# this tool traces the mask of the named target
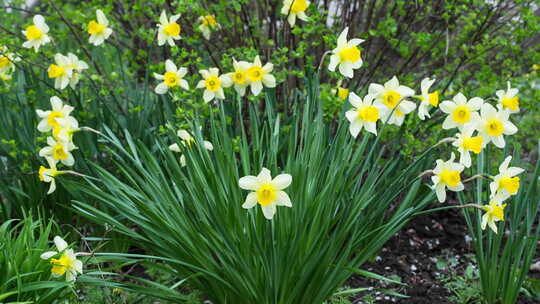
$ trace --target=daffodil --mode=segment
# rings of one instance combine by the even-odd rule
[[[381,118],[383,122],[386,122],[390,124],[400,125],[403,123],[405,115],[413,111],[416,107],[415,103],[406,99],[414,95],[414,90],[408,87],[399,84],[399,82],[396,76],[395,76],[383,85],[374,83],[370,84],[368,90],[369,95],[374,96],[376,104],[382,104],[389,110],[384,112]]]
[[[219,75],[219,69],[215,68],[211,68],[208,70],[200,70],[199,73],[203,76],[203,80],[199,81],[197,88],[206,88],[203,94],[203,98],[206,103],[211,102],[214,98],[221,99],[225,99],[223,87],[224,88],[228,87],[232,85],[232,81],[228,74]]]
[[[239,179],[239,187],[243,189],[253,191],[248,194],[242,208],[249,209],[259,204],[266,219],[271,220],[276,212],[277,206],[293,207],[291,201],[288,195],[282,190],[288,187],[292,181],[292,176],[288,174],[281,174],[272,179],[270,170],[263,168],[258,176],[246,176]]]
[[[427,117],[430,118],[429,109],[432,107],[437,107],[439,103],[439,92],[435,91],[429,94],[429,90],[435,81],[435,79],[424,78],[421,82],[421,94],[419,98],[421,102],[418,108],[418,115],[421,120],[423,120]]]
[[[52,132],[53,138],[57,141],[64,142],[67,146],[67,150],[71,151],[77,148],[73,142],[73,134],[80,130],[78,122],[73,116],[68,116],[64,118],[55,118],[58,125],[54,127]]]
[[[67,64],[68,68],[71,68],[72,72],[69,82],[70,87],[74,90],[80,79],[80,75],[85,69],[89,69],[87,63],[83,61],[78,59],[76,55],[72,53],[68,53],[67,58]]]
[[[359,96],[354,93],[350,93],[349,97],[349,101],[354,108],[346,112],[345,115],[351,124],[350,125],[349,130],[352,136],[356,138],[360,131],[364,128],[377,136],[376,123],[380,118],[387,111],[386,107],[380,104],[373,104],[374,98],[372,95],[366,95],[363,100]]]
[[[15,64],[13,63],[20,61],[20,58],[15,54],[11,52],[9,52],[8,48],[5,46],[0,46],[0,74],[3,73],[11,73],[15,71]]]
[[[50,183],[50,185],[47,194],[50,194],[54,192],[56,188],[56,184],[55,179],[56,176],[62,173],[62,171],[58,171],[56,167],[56,161],[55,161],[51,158],[46,158],[49,168],[43,167],[45,166],[40,166],[39,170],[38,175],[39,180],[46,183]]]
[[[304,0],[283,0],[283,6],[281,10],[281,14],[286,15],[289,23],[292,28],[295,25],[297,17],[304,21],[308,21],[308,17],[305,13],[310,4],[310,1]]]
[[[259,56],[256,56],[253,63],[251,65],[247,70],[247,77],[249,81],[252,93],[256,96],[262,91],[263,87],[272,88],[276,87],[276,79],[271,73],[273,69],[273,64],[269,62],[263,66]]]
[[[353,70],[357,69],[361,67],[363,63],[361,56],[361,51],[357,46],[365,40],[355,38],[348,41],[347,38],[348,30],[347,26],[339,36],[337,42],[337,47],[332,50],[332,54],[330,58],[329,70],[333,72],[339,64],[339,72],[344,76],[352,79],[354,75]]]
[[[55,161],[59,161],[63,164],[67,166],[73,166],[74,162],[74,158],[71,152],[68,142],[58,141],[53,138],[54,137],[47,137],[47,142],[48,146],[43,148],[39,152],[39,156],[47,158],[51,158]]]
[[[50,251],[43,253],[40,257],[45,260],[49,260],[52,265],[51,273],[54,277],[58,277],[66,275],[66,281],[70,282],[75,280],[78,274],[83,274],[83,265],[81,260],[77,260],[78,253],[74,253],[73,249],[68,248],[68,245],[65,240],[58,236],[54,236],[54,242],[58,251]],[[58,256],[58,258],[54,258],[52,257]]]
[[[457,128],[461,129],[465,124],[478,121],[479,117],[478,112],[484,103],[483,99],[478,97],[474,97],[469,100],[461,93],[454,96],[452,101],[443,101],[440,105],[441,110],[448,115],[442,125],[443,129],[448,129]]]
[[[484,146],[483,139],[481,136],[472,136],[476,129],[474,123],[469,123],[464,126],[461,132],[457,133],[457,139],[453,142],[453,146],[457,147],[460,154],[460,158],[459,162],[467,168],[471,167],[471,159],[470,152],[477,154],[481,152]]]
[[[513,135],[518,131],[517,127],[511,122],[509,120],[509,113],[504,110],[497,111],[491,104],[485,103],[482,107],[480,113],[480,118],[478,121],[477,128],[485,143],[493,142],[494,145],[500,148],[504,148],[505,144],[504,135]]]
[[[33,24],[29,26],[22,32],[25,36],[27,40],[21,45],[25,48],[34,48],[35,52],[37,52],[41,46],[50,42],[51,38],[47,35],[49,31],[49,28],[45,22],[44,17],[40,15],[35,15],[33,18]]]
[[[499,105],[498,103],[499,108],[506,110],[510,113],[515,113],[519,112],[519,97],[517,96],[518,92],[519,92],[517,88],[512,88],[510,82],[507,82],[507,91],[501,90],[496,91],[496,95],[498,98]]]
[[[52,110],[42,111],[44,110],[36,110],[37,115],[41,118],[41,120],[36,128],[41,132],[47,132],[52,130],[53,128],[60,127],[60,123],[56,120],[59,118],[67,118],[74,108],[68,105],[64,105],[61,99],[56,96],[50,98]]]
[[[240,96],[244,96],[245,94],[246,88],[250,85],[250,81],[247,73],[251,66],[251,64],[245,61],[241,61],[237,62],[233,57],[233,64],[234,72],[229,73],[228,75],[232,81],[235,89]]]
[[[464,166],[462,164],[454,162],[455,158],[454,152],[453,154],[452,152],[451,157],[448,161],[444,161],[439,158],[436,162],[436,166],[433,170],[432,182],[434,183],[433,187],[436,193],[439,202],[444,202],[446,199],[446,189],[456,192],[461,191],[465,188],[461,180],[461,173],[464,169]]]
[[[189,83],[183,78],[187,73],[187,68],[183,67],[178,68],[172,61],[168,59],[165,63],[166,70],[165,74],[160,74],[154,73],[154,77],[159,80],[163,80],[160,84],[156,86],[155,91],[158,94],[163,94],[167,93],[169,89],[176,87],[180,87],[186,90],[189,90]]]
[[[55,81],[54,87],[60,90],[64,89],[70,84],[70,80],[72,76],[73,72],[73,68],[70,64],[68,57],[58,53],[54,56],[55,64],[51,64],[48,69],[48,77],[54,79]]]
[[[179,19],[180,15],[173,15],[168,19],[165,11],[162,11],[160,18],[160,24],[158,24],[158,44],[159,46],[163,45],[167,42],[170,46],[175,46],[174,40],[179,40],[180,38],[181,27],[176,21]]]
[[[184,146],[189,148],[195,141],[195,140],[188,131],[184,130],[180,130],[178,131],[177,132],[177,136],[181,138],[181,142]],[[180,153],[182,151],[177,143],[170,145],[169,148],[171,151]],[[204,140],[203,144],[206,150],[211,151],[213,150],[213,146],[211,142]],[[180,159],[181,166],[186,166],[186,162],[185,155],[181,154]]]
[[[346,100],[349,96],[349,89],[344,88],[342,87],[338,87],[337,92],[338,97],[342,100]]]
[[[499,167],[499,174],[493,177],[493,180],[490,184],[491,196],[493,197],[499,194],[508,196],[517,194],[520,186],[520,178],[517,176],[525,171],[524,169],[517,167],[509,167],[510,163],[512,159],[512,156],[508,156]]]
[[[94,45],[97,46],[101,45],[114,31],[109,27],[109,22],[102,10],[98,9],[96,13],[97,20],[93,20],[89,22],[87,27],[87,31],[90,36],[89,38],[89,42]]]
[[[200,23],[201,24],[197,27],[202,33],[205,38],[205,39],[209,40],[210,38],[211,32],[220,28],[220,25],[218,24],[214,15],[207,15],[205,16],[201,16],[197,19]]]
[[[481,227],[484,231],[487,225],[497,234],[497,227],[496,222],[500,221],[504,221],[504,209],[507,205],[502,203],[502,202],[492,198],[488,205],[481,206],[486,213],[482,216]]]

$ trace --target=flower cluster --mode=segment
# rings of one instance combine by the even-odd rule
[[[43,253],[40,257],[45,260],[50,260],[51,266],[52,264],[51,272],[54,277],[59,277],[65,275],[66,281],[71,282],[76,280],[77,275],[83,273],[83,265],[82,261],[76,259],[83,253],[74,253],[73,249],[68,248],[67,242],[59,236],[55,236],[53,240],[56,247],[58,251],[50,251]],[[56,256],[58,258],[52,258]]]
[[[48,69],[48,77],[55,80],[54,87],[60,90],[65,89],[69,84],[72,89],[74,89],[80,79],[80,74],[83,70],[88,69],[88,65],[83,61],[78,59],[76,55],[69,53],[65,56],[59,53],[54,56],[55,63],[50,65]]]

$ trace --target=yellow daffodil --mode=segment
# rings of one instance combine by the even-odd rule
[[[406,99],[415,94],[414,90],[406,86],[400,85],[396,76],[395,76],[383,85],[374,83],[370,84],[368,90],[369,95],[375,96],[375,104],[383,105],[389,110],[382,113],[381,120],[386,123],[398,125],[399,126],[403,123],[405,115],[413,111],[416,107],[415,103]]]
[[[22,46],[25,48],[34,48],[35,52],[37,52],[41,46],[50,42],[51,38],[47,35],[49,31],[49,28],[45,22],[44,17],[40,15],[35,15],[33,18],[33,24],[27,27],[22,33],[26,37],[27,41],[24,42]]]
[[[56,161],[55,161],[51,158],[46,158],[49,168],[43,167],[45,166],[40,166],[39,170],[38,175],[39,180],[46,183],[50,183],[50,185],[47,194],[50,194],[54,192],[56,188],[56,184],[55,179],[56,176],[62,173],[62,171],[58,171],[56,167]]]
[[[210,38],[211,32],[216,30],[220,28],[219,22],[218,24],[214,15],[207,15],[205,16],[201,16],[197,19],[200,23],[201,24],[197,27],[202,33],[205,39],[209,40]]]
[[[8,48],[5,46],[0,46],[0,74],[3,73],[11,73],[15,71],[15,64],[13,63],[20,61],[20,59],[16,54],[9,52]]]
[[[50,260],[52,267],[51,272],[54,277],[58,277],[66,275],[66,281],[70,282],[76,280],[77,275],[83,273],[83,266],[82,261],[76,259],[79,253],[74,253],[73,249],[69,249],[67,244],[65,240],[58,236],[54,236],[54,242],[58,251],[50,251],[43,253],[40,257],[45,260]],[[52,258],[56,256],[59,258]]]
[[[454,96],[452,101],[443,101],[440,105],[440,110],[448,115],[442,125],[443,129],[463,128],[465,124],[473,122],[477,122],[479,118],[478,112],[484,103],[483,99],[478,97],[474,97],[467,101],[467,99],[462,93],[458,93],[458,94]]]
[[[163,94],[167,93],[169,89],[176,87],[180,87],[186,90],[189,90],[189,83],[183,78],[187,73],[187,68],[183,67],[178,68],[172,61],[168,59],[165,63],[166,70],[165,74],[160,74],[154,73],[154,77],[159,80],[162,80],[162,82],[156,86],[155,91],[158,94]]]
[[[276,85],[276,79],[271,73],[273,69],[273,64],[269,62],[263,66],[259,56],[256,56],[254,61],[251,65],[247,70],[247,77],[249,80],[251,91],[256,97],[263,89],[263,85],[268,88],[274,88]]]
[[[482,107],[480,113],[480,118],[477,124],[477,128],[485,143],[493,142],[493,144],[499,148],[504,148],[505,144],[504,135],[513,135],[518,131],[517,127],[511,122],[509,120],[509,113],[504,110],[497,111],[491,104],[485,103]]]
[[[497,227],[496,222],[500,221],[504,221],[504,209],[506,205],[494,198],[490,201],[488,205],[481,206],[486,213],[482,216],[482,220],[481,225],[482,230],[486,230],[485,229],[487,225],[497,234]]]
[[[460,153],[460,158],[459,162],[467,168],[471,167],[471,158],[470,153],[471,151],[476,154],[479,154],[482,150],[484,146],[483,138],[480,136],[473,136],[473,134],[476,130],[474,123],[469,123],[464,126],[460,132],[456,134],[457,139],[451,144],[456,147]]]
[[[361,56],[361,51],[357,46],[365,40],[359,39],[352,39],[347,42],[348,27],[343,30],[343,31],[338,38],[337,43],[337,47],[333,50],[330,59],[329,70],[333,72],[339,64],[339,72],[344,76],[352,79],[354,75],[353,70],[357,69],[361,67],[363,63]]]
[[[36,110],[37,115],[41,118],[41,120],[36,128],[41,132],[47,132],[52,130],[53,128],[60,127],[60,123],[56,120],[59,118],[67,118],[74,108],[68,105],[64,105],[61,99],[56,96],[50,98],[52,110],[45,111],[41,110]]]
[[[507,82],[507,91],[501,90],[496,91],[496,95],[498,98],[498,107],[504,110],[506,110],[510,113],[515,113],[519,112],[519,97],[517,96],[518,92],[519,92],[517,88],[512,88],[510,82]]]
[[[97,46],[101,45],[114,31],[109,27],[109,22],[102,10],[98,9],[96,12],[96,16],[97,20],[93,20],[89,22],[87,27],[87,31],[90,36],[89,38],[89,42],[94,45]]]
[[[512,159],[512,156],[508,156],[499,167],[499,174],[493,177],[493,180],[490,184],[491,197],[498,195],[506,196],[515,195],[519,191],[520,185],[520,178],[516,176],[526,171],[524,169],[517,167],[509,167],[510,163]]]
[[[429,109],[432,107],[437,107],[439,102],[439,92],[435,91],[429,94],[429,90],[435,81],[435,79],[424,78],[421,82],[421,95],[419,96],[420,102],[418,109],[418,115],[421,120],[423,120],[427,117],[430,118]]]
[[[349,101],[354,108],[346,112],[345,115],[351,124],[350,125],[349,130],[351,135],[356,138],[360,131],[364,128],[377,136],[376,123],[380,118],[387,111],[386,107],[380,104],[373,104],[374,98],[372,95],[366,95],[363,101],[359,96],[354,93],[350,93],[349,97]]]
[[[203,80],[199,81],[197,88],[205,88],[203,96],[204,101],[207,103],[211,101],[215,98],[223,100],[225,98],[223,89],[232,85],[232,81],[229,75],[224,74],[220,76],[219,73],[219,69],[215,68],[211,68],[208,70],[200,70],[199,73],[203,76]]]
[[[345,88],[339,87],[338,86],[337,93],[338,97],[342,100],[344,101],[345,100],[349,97],[349,90]]]
[[[291,27],[294,27],[297,17],[304,21],[308,21],[308,17],[305,13],[310,4],[310,1],[304,0],[283,0],[283,6],[281,10],[281,14],[286,15],[289,23]]]
[[[247,73],[251,66],[251,64],[245,61],[241,61],[237,62],[233,57],[233,64],[234,72],[229,73],[228,75],[232,81],[235,89],[240,96],[244,96],[246,89],[250,84],[250,80]]]
[[[181,27],[176,21],[179,19],[180,15],[173,15],[168,19],[165,11],[162,11],[160,18],[160,24],[158,24],[158,44],[159,46],[163,45],[167,42],[170,46],[175,46],[174,40],[180,40]]]
[[[39,152],[39,156],[47,158],[51,158],[55,161],[59,161],[63,164],[67,166],[73,166],[74,162],[74,158],[71,152],[69,142],[57,141],[52,137],[47,137],[47,142],[48,146],[43,148]]]
[[[292,176],[288,174],[281,174],[272,179],[269,169],[263,168],[258,176],[246,176],[239,179],[239,187],[243,189],[253,191],[248,194],[242,208],[249,209],[259,204],[266,219],[271,220],[275,214],[277,206],[293,207],[291,201],[288,195],[282,190],[288,187],[292,181]]]
[[[177,136],[181,138],[181,142],[184,146],[185,147],[191,147],[191,146],[195,141],[195,140],[188,131],[184,130],[180,130],[177,132]],[[181,152],[180,146],[176,143],[169,146],[169,150],[179,153]],[[213,146],[211,142],[204,140],[206,141],[203,141],[204,148],[209,151],[213,151]],[[181,166],[186,166],[186,160],[185,155],[181,154],[180,159]]]
[[[464,169],[464,165],[454,162],[455,156],[452,152],[451,157],[448,161],[444,161],[439,158],[436,162],[436,166],[433,170],[434,175],[432,176],[432,180],[434,184],[433,187],[436,193],[439,202],[444,202],[446,199],[446,189],[456,192],[461,191],[464,189],[460,174]]]

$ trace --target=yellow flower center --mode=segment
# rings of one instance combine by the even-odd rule
[[[240,84],[245,84],[246,82],[246,72],[241,70],[237,70],[233,73],[233,77],[232,78],[235,83]]]
[[[504,221],[504,209],[506,206],[506,204],[500,205],[494,203],[490,203],[489,206],[484,207],[484,210],[487,212],[488,216],[493,217],[499,220]]]
[[[179,80],[179,78],[177,74],[173,72],[166,72],[164,75],[164,80],[165,84],[169,87],[173,87],[177,85]]]
[[[269,205],[272,202],[277,199],[277,194],[278,190],[271,184],[264,184],[256,191],[257,195],[257,199],[260,205],[265,206]]]
[[[89,22],[88,27],[88,33],[91,35],[95,35],[100,34],[104,32],[106,28],[107,27],[103,25],[93,20]]]
[[[466,106],[457,106],[454,110],[452,114],[452,117],[454,121],[460,124],[464,124],[470,121],[471,117],[471,113],[470,109]]]
[[[379,113],[378,109],[374,106],[365,106],[358,110],[358,118],[364,121],[371,122],[376,122],[379,118]]]
[[[361,53],[357,46],[353,46],[345,48],[344,48],[339,51],[339,56],[342,62],[356,62],[360,59],[361,55]]]
[[[480,153],[482,149],[482,145],[483,141],[481,136],[477,136],[475,137],[463,138],[462,148],[466,150],[474,152],[475,154],[479,154]]]
[[[515,111],[519,110],[519,97],[515,96],[516,97],[510,98],[506,97],[502,98],[502,102],[503,108],[507,108],[513,111]]]
[[[9,65],[10,61],[7,57],[8,56],[4,56],[0,55],[0,69],[7,67]]]
[[[297,14],[306,10],[308,6],[308,4],[306,0],[293,0],[293,3],[291,7],[291,12],[295,14]]]
[[[487,129],[487,132],[489,136],[499,136],[503,134],[504,130],[504,126],[502,122],[500,120],[496,119],[492,119],[488,121],[486,125]]]
[[[56,144],[53,148],[53,158],[56,160],[63,160],[67,158],[68,156],[67,152],[65,150],[63,145],[61,144]]]
[[[451,187],[457,187],[461,180],[459,171],[447,170],[442,170],[442,171],[439,175],[441,181],[445,184]]]
[[[512,177],[514,178],[508,177],[504,177],[499,180],[499,189],[504,189],[508,191],[508,193],[512,194],[516,194],[518,192],[520,185],[520,178],[518,177]]]
[[[169,36],[177,36],[180,34],[181,28],[179,24],[175,23],[168,23],[164,28],[164,32]]]
[[[208,15],[203,17],[202,22],[203,25],[213,27],[217,25],[217,22],[214,15]]]
[[[218,90],[221,86],[221,80],[216,76],[211,76],[206,79],[205,83],[208,90],[213,92]]]
[[[57,78],[62,76],[66,73],[64,68],[55,64],[51,64],[48,70],[48,77],[51,78]]]
[[[51,111],[49,115],[47,117],[47,123],[54,128],[59,128],[60,126],[58,122],[57,123],[56,118],[63,118],[64,116],[62,112],[60,111]]]
[[[429,100],[429,104],[433,106],[433,107],[437,107],[439,102],[439,93],[440,92],[436,91],[429,94],[428,93]]]
[[[248,78],[253,82],[257,82],[262,80],[264,74],[262,68],[258,66],[252,66],[252,67],[248,69],[247,74],[248,74]]]
[[[338,88],[338,97],[342,100],[346,100],[348,98],[349,94],[349,90],[344,88],[340,88],[342,87]]]
[[[27,40],[37,40],[43,37],[44,33],[35,25],[31,25],[26,28],[26,36]]]
[[[392,109],[396,107],[401,99],[401,96],[397,91],[393,90],[387,90],[383,95],[382,100],[383,98],[383,103],[388,107]]]
[[[75,268],[74,264],[75,260],[66,253],[63,253],[61,257],[58,259],[51,259],[51,263],[53,266],[51,270],[54,274],[61,275],[65,274],[66,270],[70,270]]]

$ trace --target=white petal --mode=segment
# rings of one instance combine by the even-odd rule
[[[271,220],[275,214],[276,212],[276,207],[274,204],[270,204],[266,206],[261,206],[261,208],[266,219]]]
[[[158,94],[164,94],[168,92],[168,88],[169,88],[166,84],[162,82],[163,83],[158,84],[155,89],[155,93]]]
[[[288,187],[292,182],[292,176],[289,174],[281,174],[277,176],[272,180],[272,184],[279,190],[282,190]]]
[[[257,191],[260,186],[260,184],[258,178],[254,176],[246,176],[239,179],[239,187],[246,190],[250,190]]]
[[[292,204],[290,198],[287,193],[283,191],[279,191],[277,194],[276,203],[279,207],[280,206],[292,207]]]
[[[257,204],[257,193],[255,192],[250,192],[247,196],[244,203],[243,202],[242,208],[247,209],[249,209],[253,207]]]
[[[66,249],[68,246],[67,242],[64,240],[59,236],[55,236],[53,240],[57,248],[60,252]]]
[[[435,188],[436,194],[439,201],[439,202],[443,202],[446,200],[446,196],[445,185],[441,183],[440,183],[435,186]]]
[[[272,181],[270,169],[269,171],[268,169],[263,167],[261,171],[257,177],[259,183],[269,183]]]
[[[46,252],[40,255],[40,258],[46,260],[50,259],[51,257],[56,255],[57,254],[59,253],[55,251],[49,251],[47,252]]]

